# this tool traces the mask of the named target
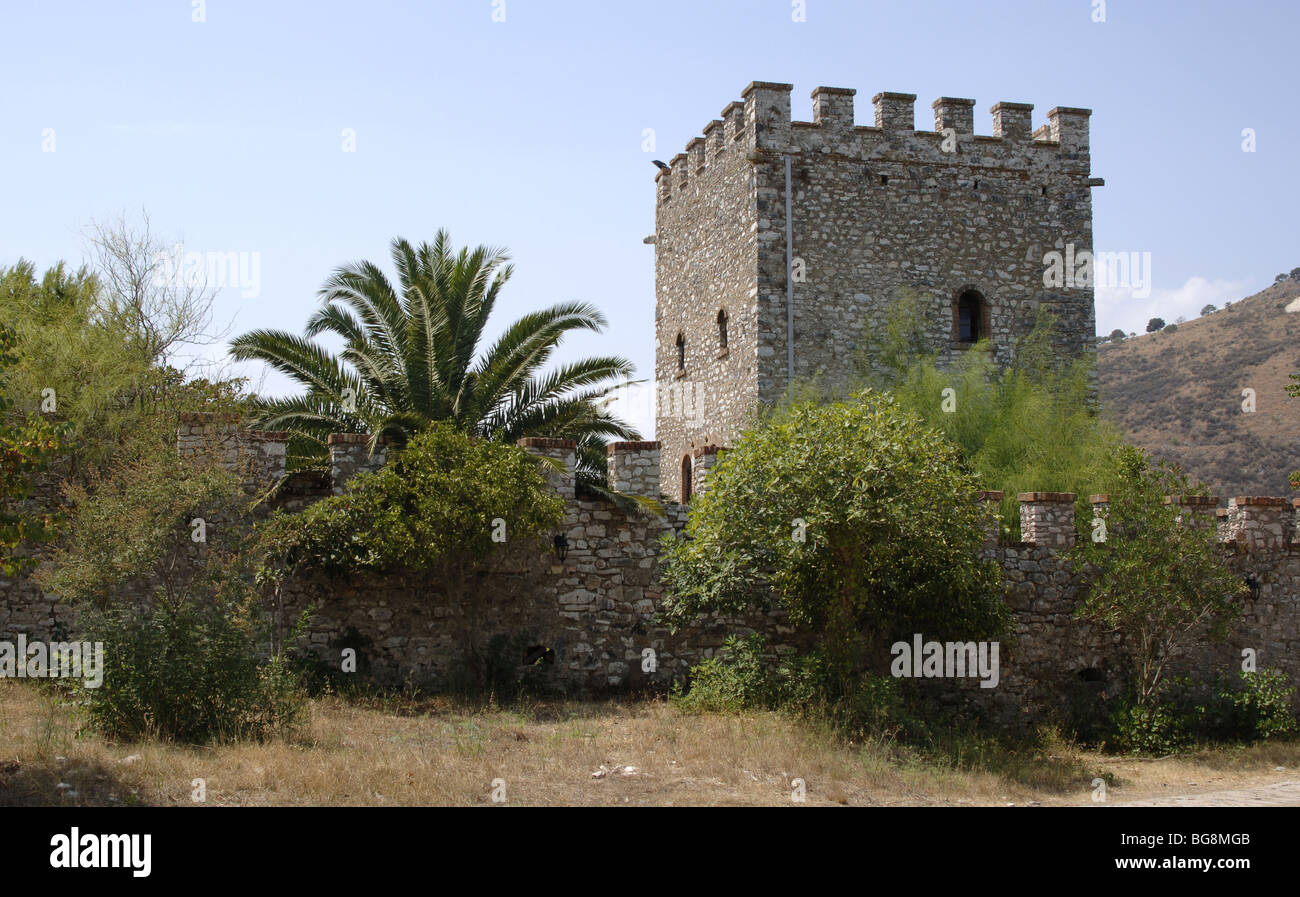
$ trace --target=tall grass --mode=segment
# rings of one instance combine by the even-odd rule
[[[924,309],[915,297],[906,296],[896,302],[881,326],[866,334],[859,366],[864,383],[893,393],[903,405],[960,447],[964,459],[988,489],[1005,493],[1001,509],[1004,537],[1019,538],[1019,491],[1077,492],[1076,518],[1082,530],[1091,519],[1089,494],[1107,492],[1111,477],[1109,461],[1120,438],[1117,428],[1099,412],[1093,357],[1066,357],[1053,347],[1055,316],[1041,307],[1032,330],[1014,342],[1011,364],[1000,371],[986,342],[972,347],[953,365],[942,367],[932,343],[927,342]]]

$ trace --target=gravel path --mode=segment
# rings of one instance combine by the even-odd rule
[[[1192,807],[1233,806],[1247,807],[1280,806],[1300,806],[1300,781],[1288,781],[1269,785],[1242,789],[1181,795],[1114,804],[1110,806],[1145,807],[1187,806]]]

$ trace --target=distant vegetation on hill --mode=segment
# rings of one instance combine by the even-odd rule
[[[1259,293],[1174,328],[1099,346],[1101,396],[1109,414],[1125,435],[1157,457],[1174,461],[1225,499],[1234,495],[1290,495],[1289,474],[1300,466],[1300,398],[1290,398],[1285,391],[1291,373],[1300,370],[1300,312],[1287,313],[1286,306],[1300,297],[1300,279],[1287,276]],[[1254,390],[1254,412],[1243,411],[1246,389]]]

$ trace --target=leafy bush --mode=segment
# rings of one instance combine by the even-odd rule
[[[157,737],[192,743],[266,737],[294,726],[304,706],[296,678],[280,655],[265,661],[254,622],[231,608],[190,601],[178,607],[114,607],[104,610],[90,610],[83,618],[83,639],[106,644],[102,686],[80,689],[90,724],[111,738],[130,739]]]
[[[299,514],[276,513],[259,528],[259,549],[266,558],[258,579],[275,592],[300,572],[313,569],[344,576],[361,572],[420,572],[427,591],[466,611],[456,616],[454,637],[463,650],[463,663],[455,671],[457,688],[496,688],[501,669],[487,645],[487,613],[481,600],[481,573],[504,556],[502,544],[536,545],[564,520],[564,502],[545,481],[542,461],[514,445],[466,436],[444,422],[434,422],[416,436],[380,470],[352,477],[343,494],[318,502]]]
[[[1198,708],[1196,721],[1200,733],[1217,740],[1251,742],[1295,735],[1300,729],[1295,715],[1290,708],[1290,701],[1296,690],[1281,670],[1261,670],[1257,672],[1241,672],[1237,678],[1221,677],[1212,699]]]
[[[1067,562],[1085,577],[1075,614],[1123,635],[1135,655],[1132,686],[1137,705],[1148,708],[1157,697],[1170,656],[1204,631],[1220,638],[1240,610],[1238,600],[1245,594],[1245,586],[1222,562],[1214,526],[1191,526],[1181,517],[1188,512],[1175,502],[1166,504],[1166,497],[1205,494],[1179,471],[1163,462],[1154,465],[1142,450],[1123,445],[1114,455],[1114,483],[1106,510],[1104,540],[1081,539],[1066,555]]]
[[[105,675],[101,687],[83,689],[83,701],[91,722],[113,737],[136,738],[152,736],[189,742],[267,736],[293,723],[300,705],[295,680],[272,645],[261,595],[252,582],[256,553],[246,528],[237,522],[247,509],[247,497],[238,476],[207,458],[181,459],[173,453],[148,454],[115,463],[107,474],[94,477],[89,486],[69,485],[66,490],[71,508],[67,538],[37,575],[37,581],[76,607],[86,640],[104,642]]]
[[[1120,436],[1096,410],[1092,362],[1086,358],[1062,363],[1053,343],[1057,321],[1050,313],[1041,310],[1030,333],[1018,340],[1011,366],[999,371],[992,354],[975,347],[950,368],[940,368],[933,345],[926,344],[924,322],[915,298],[904,298],[891,307],[881,334],[867,333],[861,373],[873,386],[891,392],[905,411],[915,414],[954,443],[982,488],[1004,492],[1001,514],[1005,538],[1019,539],[1019,493],[1029,491],[1076,492],[1076,520],[1083,531],[1091,517],[1088,495],[1109,491],[1110,459]]]
[[[677,689],[674,700],[681,709],[689,711],[728,712],[757,709],[770,709],[776,705],[778,697],[777,681],[773,671],[764,659],[765,639],[757,634],[741,638],[733,635],[728,637],[722,650],[713,657],[702,660],[691,668],[689,690],[683,694]]]
[[[55,533],[55,515],[48,510],[25,506],[34,489],[35,477],[47,468],[60,448],[61,431],[35,414],[28,413],[19,424],[10,419],[12,402],[6,397],[7,373],[17,359],[15,354],[16,336],[10,328],[0,324],[0,575],[8,576],[33,565],[31,559],[14,555],[22,544],[48,541]]]
[[[907,718],[899,681],[887,676],[860,675],[845,683],[832,657],[822,650],[793,656],[776,665],[771,663],[765,637],[751,634],[743,638],[730,636],[719,653],[692,666],[689,690],[683,694],[679,686],[674,692],[674,703],[686,712],[738,712],[748,710],[781,709],[806,718],[826,722],[840,731],[858,736],[895,734]]]
[[[842,733],[858,737],[891,736],[906,728],[914,734],[923,727],[907,712],[900,680],[892,677],[861,673],[847,679],[840,677],[831,657],[822,651],[814,651],[807,654],[792,656],[779,670],[779,692],[781,706],[802,716],[827,722]]]
[[[299,514],[277,513],[261,529],[262,546],[272,557],[265,574],[279,577],[285,570],[314,568],[330,572],[417,570],[442,574],[430,578],[432,587],[452,590],[477,588],[463,574],[492,555],[501,543],[494,535],[502,531],[506,542],[537,540],[563,521],[563,501],[548,487],[536,459],[517,446],[465,436],[444,422],[434,422],[377,472],[358,474],[348,484],[345,493],[317,503]]]
[[[805,401],[780,410],[744,434],[711,473],[709,489],[695,497],[684,538],[664,537],[665,617],[674,626],[707,612],[739,613],[778,604],[830,659],[845,679],[864,664],[887,668],[887,646],[899,637],[917,632],[968,639],[1004,632],[1008,617],[997,567],[980,557],[985,516],[975,499],[979,486],[963,466],[955,448],[888,397],[867,389],[844,402],[821,405]]]
[[[1181,750],[1188,742],[1188,737],[1178,716],[1167,704],[1150,702],[1143,704],[1126,701],[1118,706],[1110,718],[1114,733],[1109,746],[1121,753],[1132,753],[1148,755],[1167,755]]]

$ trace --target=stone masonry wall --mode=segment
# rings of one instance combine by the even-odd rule
[[[752,115],[742,102],[733,102],[705,130],[706,137],[691,141],[687,151],[671,159],[672,175],[661,174],[657,180],[655,256],[656,260],[656,329],[657,437],[663,447],[662,489],[671,498],[682,500],[683,463],[690,467],[691,450],[702,445],[734,443],[747,416],[757,403],[760,360],[757,266],[759,225],[754,168],[747,156],[753,144]],[[726,314],[726,344],[722,342],[718,314]],[[679,356],[678,337],[685,341]]]
[[[661,398],[656,431],[667,458],[681,461],[695,446],[733,443],[759,402],[773,403],[788,386],[784,161],[790,158],[794,280],[795,380],[815,379],[828,388],[841,390],[855,381],[868,324],[880,328],[892,303],[912,294],[924,304],[930,343],[945,364],[969,348],[955,333],[955,303],[964,290],[976,290],[984,299],[985,328],[999,364],[1010,362],[1015,338],[1030,330],[1040,305],[1057,313],[1059,350],[1065,354],[1093,353],[1095,328],[1092,287],[1044,287],[1044,253],[1092,250],[1091,192],[1088,110],[1057,107],[1038,131],[1031,130],[1031,105],[1004,102],[993,105],[993,136],[974,135],[973,100],[944,97],[934,103],[935,130],[915,127],[913,94],[882,93],[873,98],[874,126],[855,126],[854,90],[820,87],[813,91],[813,123],[792,121],[789,84],[755,82],[671,162],[671,170],[657,175],[656,278],[656,373]],[[665,492],[680,495],[681,470],[669,463],[662,474]],[[721,347],[717,314],[728,315],[727,348]],[[678,334],[685,339],[685,366],[678,367]]]
[[[567,541],[563,559],[553,544],[507,544],[493,566],[482,573],[471,605],[456,605],[436,585],[415,574],[361,575],[334,580],[315,574],[285,589],[285,619],[295,619],[304,608],[312,611],[310,642],[322,662],[338,668],[342,647],[354,647],[366,675],[378,682],[395,685],[411,681],[435,688],[456,686],[468,663],[467,648],[480,660],[555,692],[583,695],[669,683],[682,677],[693,663],[712,654],[730,634],[764,631],[778,644],[795,641],[781,614],[743,619],[710,618],[672,634],[655,620],[662,601],[657,568],[661,535],[679,532],[686,522],[686,507],[674,502],[662,502],[663,515],[626,511],[608,501],[576,498],[572,484],[575,443],[569,440],[530,438],[519,442],[527,451],[562,460],[566,473],[547,472],[553,486],[566,498],[565,521],[556,533]],[[658,498],[657,442],[624,442],[610,445],[610,486],[628,494]]]
[[[472,657],[554,691],[580,696],[647,686],[664,687],[701,659],[712,655],[730,634],[766,633],[778,652],[799,648],[802,638],[779,613],[738,619],[705,618],[675,635],[656,622],[663,597],[658,571],[661,536],[681,532],[689,507],[662,501],[663,516],[625,510],[608,500],[578,497],[573,490],[574,443],[561,439],[522,440],[526,450],[558,459],[563,467],[548,474],[565,501],[564,557],[554,541],[507,545],[492,568],[483,572],[471,602],[455,606],[432,581],[410,574],[335,578],[314,574],[286,586],[280,620],[294,620],[303,608],[313,613],[308,639],[322,663],[338,668],[344,647],[357,649],[360,673],[379,683],[452,687]],[[984,493],[988,531],[983,553],[1000,564],[1015,631],[1000,648],[1000,681],[995,689],[979,689],[977,679],[925,681],[923,686],[952,707],[972,706],[1006,726],[1026,724],[1058,712],[1078,689],[1117,689],[1126,647],[1117,636],[1074,618],[1080,579],[1062,560],[1075,539],[1074,494],[1026,492],[1020,496],[1022,543],[997,541],[999,493]],[[1300,542],[1296,542],[1298,500],[1235,496],[1218,519],[1224,564],[1256,588],[1226,643],[1198,644],[1176,660],[1175,670],[1208,676],[1240,669],[1242,649],[1254,649],[1259,667],[1279,668],[1300,684]],[[0,639],[42,639],[75,631],[75,621],[55,596],[41,593],[26,576],[0,582]],[[282,478],[282,435],[235,432],[230,421],[182,420],[182,452],[204,445],[239,444],[250,452],[231,456],[270,459],[260,469],[265,477]],[[611,447],[611,477],[634,494],[654,497],[653,443],[620,443]],[[291,512],[333,494],[337,484],[311,474],[285,477],[277,501]],[[1215,526],[1215,497],[1182,497],[1187,525]],[[726,453],[701,446],[699,481]],[[1093,495],[1093,515],[1105,519],[1107,498]]]
[[[1002,570],[1006,599],[1015,619],[1012,638],[1000,648],[1000,681],[997,689],[980,689],[974,680],[942,682],[943,700],[956,706],[968,702],[988,712],[993,719],[1008,725],[1028,724],[1063,711],[1069,698],[1092,689],[1114,696],[1122,688],[1122,667],[1128,651],[1121,637],[1074,617],[1082,577],[1065,563],[1062,555],[1075,543],[1074,493],[1026,493],[1019,495],[1023,543],[986,543],[985,556],[997,560]],[[1222,534],[1222,562],[1243,580],[1252,575],[1260,584],[1258,597],[1244,600],[1241,616],[1224,643],[1198,641],[1171,662],[1172,672],[1211,680],[1219,673],[1234,674],[1241,669],[1243,648],[1255,649],[1258,668],[1279,668],[1300,686],[1300,544],[1291,539],[1300,500],[1245,498],[1233,498],[1230,505],[1242,509],[1240,527]],[[1209,525],[1217,497],[1184,497],[1187,525]],[[1106,518],[1107,496],[1092,496],[1094,517]],[[993,505],[1001,500],[1000,493],[985,494]],[[1268,538],[1254,536],[1263,530]],[[1284,518],[1291,529],[1280,526]],[[1262,515],[1253,509],[1269,509]]]

